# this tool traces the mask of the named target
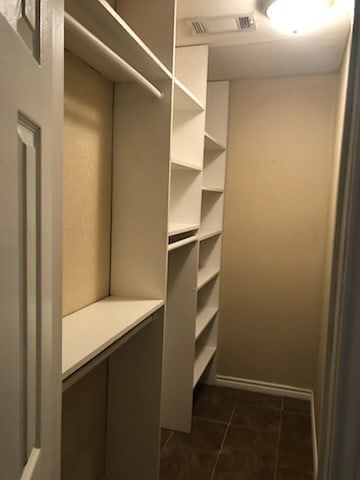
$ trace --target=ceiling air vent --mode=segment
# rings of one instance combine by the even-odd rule
[[[201,21],[193,21],[192,23],[192,27],[196,34],[204,34],[206,33],[206,29],[204,25]]]
[[[185,22],[188,27],[191,31],[193,35],[211,35],[229,33],[233,33],[255,31],[256,29],[254,14],[249,14],[247,15],[243,15],[220,17],[210,17],[186,19]]]
[[[252,30],[254,25],[254,19],[248,15],[246,16],[242,16],[238,18],[239,25],[241,30]]]

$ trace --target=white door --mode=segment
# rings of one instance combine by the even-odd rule
[[[61,251],[60,234],[61,144],[62,104],[63,6],[60,0],[0,0],[0,401],[0,480],[57,480],[59,475],[61,382],[60,377],[60,347]]]

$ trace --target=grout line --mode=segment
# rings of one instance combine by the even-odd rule
[[[279,456],[280,439],[282,426],[282,422],[284,403],[284,397],[282,397],[281,407],[280,414],[279,429],[277,443],[276,457],[275,461],[274,480],[277,480],[278,460]]]
[[[225,425],[229,424],[228,423],[228,421],[224,421],[216,419],[215,419],[208,417],[193,415],[193,418],[200,419],[198,420],[203,420],[211,422],[218,423]]]
[[[225,441],[231,422],[237,405],[239,394],[237,394],[237,397],[234,403],[234,405],[226,427],[223,439],[218,452],[216,458],[209,480],[213,480],[220,455],[222,451]]]
[[[174,433],[174,431],[171,431],[171,432],[168,438],[164,444],[160,452],[160,456],[161,456],[170,440]]]

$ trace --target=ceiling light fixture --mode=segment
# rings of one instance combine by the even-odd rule
[[[267,1],[266,15],[280,32],[290,34],[305,34],[313,31],[322,26],[327,21],[329,13],[333,0],[272,0],[269,5]]]

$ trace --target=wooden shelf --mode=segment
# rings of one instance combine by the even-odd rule
[[[219,141],[209,134],[205,132],[205,140],[204,147],[205,151],[215,151],[221,152],[226,150],[226,146],[220,143]]]
[[[66,378],[116,341],[156,311],[164,304],[164,300],[146,300],[124,299],[118,297],[110,296],[78,311],[64,317],[62,323],[62,380]]]
[[[216,351],[216,347],[210,346],[201,346],[197,350],[195,358],[194,370],[193,379],[193,387],[195,387],[200,379],[206,368],[209,364],[213,357]]]
[[[105,0],[65,0],[65,11],[73,17],[118,55],[151,82],[172,78],[171,73],[119,15]],[[65,30],[65,47],[88,64],[107,77],[116,82],[128,81],[127,76],[118,74],[113,79],[113,69],[109,67],[108,62],[101,54],[95,52],[77,35]]]
[[[203,168],[199,165],[194,164],[189,162],[171,159],[171,165],[173,169],[188,170],[201,171],[202,169]]]
[[[180,234],[192,231],[198,230],[199,226],[198,224],[194,224],[176,223],[169,223],[168,232],[168,236],[171,236]]]
[[[217,268],[203,268],[198,271],[198,276],[197,287],[199,291],[204,285],[208,283],[215,277],[219,274],[219,269]]]
[[[198,235],[199,241],[201,241],[205,240],[214,236],[217,236],[222,234],[222,230],[220,229],[216,229],[218,230],[206,230],[200,231]]]
[[[182,111],[189,111],[200,112],[204,111],[204,107],[194,95],[176,78],[174,81],[174,106],[175,110]]]
[[[195,338],[197,339],[213,319],[217,313],[218,311],[218,307],[205,307],[200,310],[197,315],[196,320],[196,325]]]
[[[220,187],[211,187],[203,186],[202,189],[203,192],[219,193],[223,193],[224,191],[224,189]]]

